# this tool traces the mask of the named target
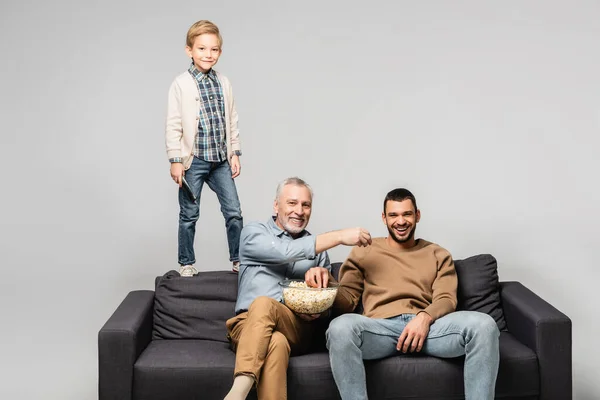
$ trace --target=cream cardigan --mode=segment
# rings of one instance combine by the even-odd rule
[[[166,149],[168,158],[181,157],[186,171],[190,166],[193,159],[192,152],[196,135],[198,131],[198,124],[200,101],[196,83],[190,73],[187,71],[176,77],[169,90],[166,124]],[[215,70],[222,87],[225,106],[225,137],[227,152],[227,160],[230,161],[234,151],[241,151],[238,126],[238,115],[236,110],[230,81],[224,76]]]

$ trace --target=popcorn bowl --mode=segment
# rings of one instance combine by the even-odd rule
[[[298,279],[286,279],[278,283],[282,288],[283,300],[284,304],[293,311],[300,314],[318,314],[324,312],[332,306],[336,296],[339,284],[330,282],[328,287],[324,288],[316,288],[308,287],[304,280]]]

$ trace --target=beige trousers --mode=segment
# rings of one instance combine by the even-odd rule
[[[236,360],[234,376],[247,375],[254,378],[257,386],[258,400],[282,400],[287,399],[287,370],[290,354],[303,354],[311,344],[313,329],[313,324],[301,319],[283,304],[271,298],[262,296],[255,299],[247,312],[241,313],[225,322],[233,349],[236,353]]]

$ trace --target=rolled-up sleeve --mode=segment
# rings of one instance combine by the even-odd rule
[[[315,251],[315,245],[316,237],[311,235],[293,240],[286,240],[286,237],[280,237],[269,231],[267,227],[257,224],[249,224],[244,227],[241,233],[240,244],[240,263],[247,265],[280,265],[305,259],[314,260],[316,256]]]
[[[329,257],[327,251],[324,251],[316,256],[318,260],[317,261],[316,265],[322,267],[326,268],[329,271],[331,271],[331,265]]]

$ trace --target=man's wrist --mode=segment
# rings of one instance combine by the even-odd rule
[[[182,158],[180,157],[172,157],[174,158],[170,158],[169,161],[171,163],[182,163]]]
[[[420,316],[431,325],[433,322],[433,317],[426,312],[426,311],[423,310],[419,312],[418,311],[417,316]]]
[[[238,156],[238,157],[242,155],[241,151],[240,150],[237,150],[233,151],[232,157],[233,156]]]

